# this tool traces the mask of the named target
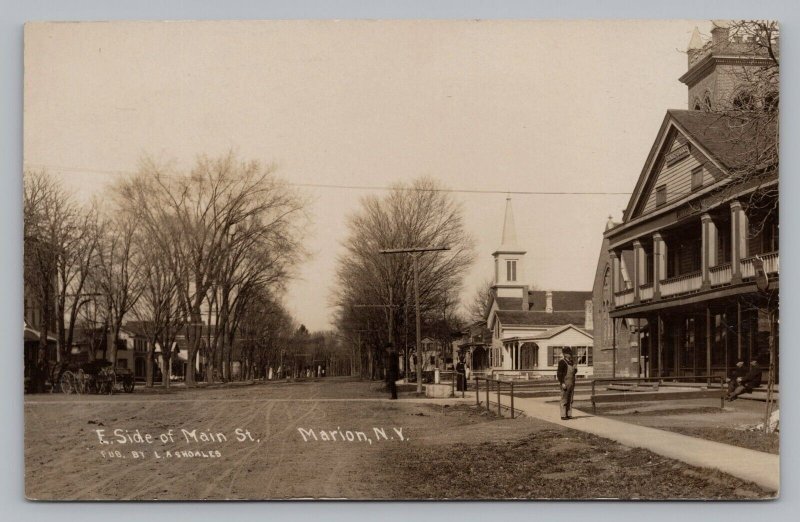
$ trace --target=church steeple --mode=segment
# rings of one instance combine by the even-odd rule
[[[500,247],[492,254],[495,259],[495,271],[494,286],[520,286],[524,280],[524,256],[527,252],[520,248],[517,243],[516,229],[510,196],[506,201],[505,213]]]
[[[500,250],[506,250],[510,248],[516,248],[516,234],[514,218],[511,203],[511,199],[509,196],[506,200],[506,204],[501,245]]]

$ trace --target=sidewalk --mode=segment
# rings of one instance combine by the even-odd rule
[[[746,481],[753,482],[766,489],[773,490],[778,494],[780,482],[780,462],[779,455],[761,452],[648,427],[641,426],[597,416],[573,408],[573,419],[566,421],[560,419],[559,406],[557,402],[547,402],[550,398],[514,398],[514,407],[528,416],[609,439],[630,447],[637,447],[646,449],[663,456],[681,461],[697,467],[713,468]],[[501,404],[505,407],[510,407],[510,395],[501,395]]]

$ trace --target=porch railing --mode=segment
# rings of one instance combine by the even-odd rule
[[[647,283],[639,286],[640,291],[640,300],[645,301],[653,299],[654,294],[653,283]]]
[[[662,296],[666,296],[686,293],[699,290],[702,284],[702,273],[698,271],[663,280],[660,283],[660,291]]]
[[[634,299],[633,289],[628,289],[615,293],[615,306],[624,306],[629,305],[633,303]]]
[[[730,283],[732,278],[732,268],[730,263],[726,263],[709,268],[709,276],[711,285],[714,286]]]
[[[758,256],[763,260],[765,273],[770,274],[779,273],[779,256],[778,252],[771,252],[773,253],[762,254]],[[756,256],[751,256],[741,260],[740,265],[742,278],[751,278],[755,277],[755,271],[753,261]]]

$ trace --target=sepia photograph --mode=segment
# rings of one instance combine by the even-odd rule
[[[31,501],[344,500],[772,500],[780,497],[779,173],[780,25],[776,20],[384,20],[28,22],[24,30],[23,177],[24,365],[24,491]]]

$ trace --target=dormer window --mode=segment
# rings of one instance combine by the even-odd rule
[[[666,204],[667,196],[667,188],[665,184],[660,186],[656,187],[655,200],[656,198],[656,206],[658,207],[662,206]]]
[[[507,278],[506,276],[507,281],[512,282],[516,282],[517,278],[517,260],[507,260],[506,264],[507,274]]]

